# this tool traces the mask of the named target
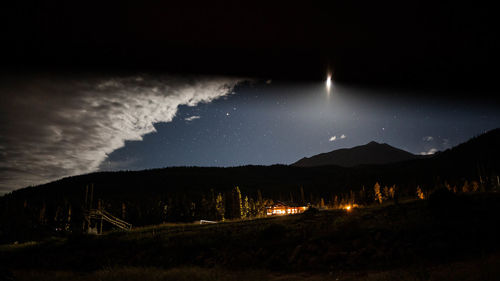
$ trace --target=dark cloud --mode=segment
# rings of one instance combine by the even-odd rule
[[[31,77],[3,83],[0,89],[0,191],[4,192],[29,185],[37,184],[67,176],[95,171],[108,154],[123,146],[126,140],[141,140],[143,135],[155,131],[154,123],[172,121],[179,105],[193,106],[201,102],[208,102],[231,93],[238,80],[223,78],[181,79],[163,76],[143,76],[123,77],[58,79],[48,76],[41,78]]]

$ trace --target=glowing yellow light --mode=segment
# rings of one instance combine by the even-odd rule
[[[328,75],[326,82],[326,87],[328,92],[330,91],[332,82],[331,79],[331,75]]]
[[[351,208],[351,206],[349,205],[345,207],[348,212]]]

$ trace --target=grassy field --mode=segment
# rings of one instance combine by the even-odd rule
[[[166,280],[192,281],[196,280],[217,281],[230,281],[234,280],[249,281],[258,281],[262,280],[279,281],[289,280],[294,281],[304,280],[308,281],[339,280],[352,281],[356,280],[375,281],[395,281],[399,280],[416,281],[426,280],[439,281],[445,280],[464,281],[480,280],[487,281],[497,280],[500,275],[500,256],[490,256],[476,260],[455,262],[442,265],[427,267],[412,267],[401,269],[370,271],[340,271],[312,273],[308,272],[275,272],[263,270],[226,270],[219,268],[183,267],[168,269],[153,267],[125,267],[107,268],[92,272],[85,273],[70,271],[46,271],[34,270],[14,271],[13,276],[16,280],[61,281],[65,280],[82,281],[98,280],[103,281],[133,281],[140,280],[161,281]]]
[[[494,193],[453,196],[437,196],[428,200],[406,202],[398,205],[389,204],[349,211],[339,210],[306,213],[298,215],[205,225],[187,224],[171,224],[139,228],[130,232],[114,232],[99,236],[72,236],[33,243],[0,246],[0,261],[5,276],[13,275],[17,280],[82,280],[361,280],[498,280],[500,276],[500,233],[499,226],[500,196]]]

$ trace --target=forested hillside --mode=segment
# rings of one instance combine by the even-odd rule
[[[465,143],[427,159],[420,159],[382,165],[366,165],[349,168],[336,166],[300,167],[279,165],[269,166],[247,166],[227,168],[179,167],[139,171],[103,172],[71,177],[43,185],[17,190],[0,198],[1,234],[2,241],[19,240],[34,240],[57,231],[82,232],[82,214],[86,197],[92,189],[92,208],[104,209],[116,216],[137,226],[170,222],[187,222],[202,219],[212,220],[235,219],[264,216],[266,207],[277,201],[281,201],[324,208],[337,208],[347,203],[365,205],[380,199],[386,200],[405,197],[416,198],[419,189],[419,196],[426,196],[436,189],[447,188],[456,192],[492,191],[499,187],[500,156],[499,158],[500,128],[472,139]]]

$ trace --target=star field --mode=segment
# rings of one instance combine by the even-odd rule
[[[128,141],[124,147],[113,152],[101,166],[101,170],[126,169],[141,169],[174,166],[234,166],[252,164],[263,165],[292,163],[301,158],[341,148],[365,144],[371,141],[383,142],[416,154],[430,154],[447,149],[487,130],[495,128],[500,124],[500,115],[493,106],[477,103],[452,102],[438,99],[400,98],[395,95],[380,95],[373,91],[336,86],[328,93],[322,84],[289,84],[266,81],[244,84],[236,88],[233,94],[212,102],[193,106],[181,106],[172,122],[155,124],[156,132],[146,135],[142,141]]]

